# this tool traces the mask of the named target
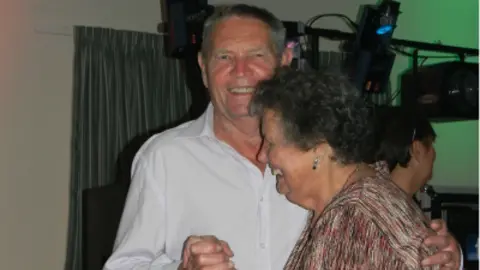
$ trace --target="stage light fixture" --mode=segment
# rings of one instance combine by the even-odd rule
[[[395,59],[395,53],[390,51],[390,43],[396,24],[399,13],[400,2],[386,0],[379,5],[368,5],[363,8],[363,12],[358,26],[356,39],[352,47],[352,53],[350,58],[347,62],[347,66],[352,79],[354,83],[360,91],[370,94],[377,94],[386,92],[388,89],[390,75]]]
[[[390,43],[396,24],[399,14],[400,3],[395,1],[386,0],[378,6],[374,5],[366,5],[363,10],[357,32],[357,36],[354,45],[354,49],[364,51],[368,51],[374,53],[381,53],[389,49]]]
[[[400,4],[398,2],[390,1],[385,1],[378,7],[378,24],[376,34],[380,35],[384,35],[389,33],[393,31],[396,25],[397,18],[400,12],[399,9]]]

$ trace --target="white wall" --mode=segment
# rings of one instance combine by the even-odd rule
[[[160,19],[159,0],[132,1],[128,0],[32,0],[28,1],[8,0],[3,2],[0,11],[0,194],[0,269],[19,270],[62,270],[65,258],[68,209],[70,154],[73,43],[71,27],[76,24],[109,27],[120,29],[154,32]],[[358,5],[376,1],[358,0],[354,6],[351,0],[302,0],[292,1],[250,0],[243,2],[257,4],[269,8],[283,20],[304,20],[318,13],[340,12],[355,18]],[[453,159],[461,156],[478,164],[478,158],[476,154],[478,133],[475,122],[464,128],[464,148],[456,148],[455,128],[449,128],[445,139],[439,139],[444,156],[450,155]],[[441,175],[454,176],[458,172],[463,172],[463,185],[477,185],[478,171],[469,164],[466,169],[460,165],[451,166],[448,159],[443,161]],[[422,11],[416,11],[409,21],[403,20],[398,33],[400,38],[410,38],[408,34],[413,32],[416,39],[421,37],[416,20],[422,20]],[[444,25],[448,22],[461,26],[479,17],[470,9],[460,10],[465,15],[455,18],[437,9]],[[328,28],[348,30],[339,19],[325,19],[317,25]],[[431,41],[447,35],[439,28],[426,34],[423,41]],[[405,19],[413,9],[414,0],[406,1],[403,15]],[[476,46],[471,40],[477,40],[477,30],[475,39],[469,38],[456,45]],[[395,66],[398,71],[405,69],[407,63],[404,58]],[[335,49],[336,43],[323,43],[322,50]],[[459,40],[445,40],[445,44],[454,42]],[[433,0],[423,0],[433,5]],[[429,11],[423,4],[423,12]],[[214,4],[222,1],[210,1]]]

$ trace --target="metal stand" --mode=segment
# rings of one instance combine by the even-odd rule
[[[450,53],[459,55],[462,60],[467,56],[479,56],[479,51],[478,49],[459,47],[442,45],[440,44],[429,43],[413,41],[401,39],[393,39],[392,37],[391,44],[394,45],[415,48],[418,50],[439,52]],[[319,50],[318,41],[318,37],[323,37],[328,38],[334,40],[354,40],[356,33],[349,33],[336,30],[318,28],[306,27],[305,33],[310,36],[311,46],[312,51]],[[312,52],[312,56],[314,55]]]

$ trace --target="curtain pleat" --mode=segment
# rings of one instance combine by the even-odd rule
[[[82,270],[82,191],[89,188],[104,186],[114,182],[117,158],[119,154],[134,137],[135,137],[186,118],[191,102],[191,97],[185,83],[185,76],[179,61],[164,57],[163,37],[153,34],[92,27],[77,26],[74,33],[74,61],[72,139],[70,199],[67,259],[65,267],[68,270]]]

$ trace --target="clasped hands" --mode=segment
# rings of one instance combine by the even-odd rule
[[[226,241],[220,240],[214,236],[191,236],[185,241],[182,256],[182,263],[179,267],[179,270],[218,270],[235,269],[233,262],[231,260],[234,254]]]
[[[228,243],[213,236],[191,236],[185,241],[183,253],[182,262],[179,267],[179,270],[217,270],[236,269],[231,260],[233,253]],[[449,233],[444,220],[433,220],[429,226],[437,233],[425,239],[425,244],[429,246],[433,246],[437,248],[438,252],[422,261],[423,266],[441,265],[441,270],[456,270],[460,269],[461,255],[458,244],[452,235]]]

